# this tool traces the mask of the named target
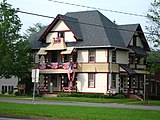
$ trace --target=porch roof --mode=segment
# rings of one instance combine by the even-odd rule
[[[131,49],[138,55],[147,56],[147,52],[146,54],[145,50],[138,46],[130,46]]]
[[[40,48],[40,49],[37,54],[40,55],[46,55],[47,53],[45,50],[45,48]]]
[[[67,47],[67,49],[66,50],[61,52],[61,54],[71,54],[74,48],[75,47]]]
[[[136,74],[136,72],[128,66],[124,64],[120,64],[120,67],[124,69],[127,73],[131,75]]]

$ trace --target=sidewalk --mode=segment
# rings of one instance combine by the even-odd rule
[[[53,102],[47,101],[35,101],[34,104],[40,104],[55,105],[67,105],[71,106],[69,105],[74,106],[89,106],[98,107],[102,107],[117,108],[125,108],[134,109],[149,110],[160,110],[160,106],[151,106],[135,105],[127,105],[123,104],[111,103],[95,103],[79,102],[59,102],[51,101]],[[0,102],[11,102],[16,103],[29,104],[33,104],[32,101],[33,100],[23,100],[7,99],[0,99]]]

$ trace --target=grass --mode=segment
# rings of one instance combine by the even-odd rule
[[[71,106],[53,105],[40,105],[24,104],[10,103],[0,102],[0,114],[5,114],[21,116],[29,116],[42,118],[43,117],[53,118],[57,118],[65,120],[159,120],[160,116],[159,111],[143,110],[138,110],[114,108],[110,108],[92,107],[75,106]]]
[[[109,99],[99,98],[91,98],[75,97],[54,97],[50,98],[44,97],[35,97],[35,100],[40,100],[51,101],[55,101],[59,102],[64,101],[62,102],[66,101],[71,102],[77,101],[75,102],[84,102],[99,103],[115,103],[122,104],[137,105],[149,105],[160,106],[160,100],[147,100],[146,102],[134,100],[125,98],[126,99],[115,99],[107,98]],[[1,93],[0,98],[18,99],[32,99],[32,97],[30,96],[22,96],[6,95],[2,95]]]

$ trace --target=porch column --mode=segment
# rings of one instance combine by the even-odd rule
[[[62,61],[63,63],[64,61],[64,55],[63,54],[61,55]]]
[[[61,90],[63,90],[64,86],[64,75],[61,75],[62,81],[62,86]]]
[[[70,60],[72,63],[73,59],[73,52],[70,56]]]

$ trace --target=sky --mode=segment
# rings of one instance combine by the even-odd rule
[[[29,12],[49,16],[55,17],[59,14],[65,15],[68,12],[74,12],[81,11],[96,10],[90,8],[75,6],[54,2],[54,0],[8,0],[6,1],[10,4],[15,8],[19,8],[22,11]],[[81,5],[109,10],[124,12],[129,13],[144,15],[145,16],[146,15],[151,3],[154,1],[152,0],[58,0],[56,1],[64,2]],[[102,10],[98,10],[105,16],[112,21],[116,21],[116,24],[120,25],[125,24],[135,24],[139,23],[141,26],[144,32],[146,32],[145,27],[149,25],[147,22],[147,18],[138,16],[129,15],[118,13]],[[41,17],[34,16],[21,13],[17,13],[20,18],[23,25],[22,28],[21,32],[23,33],[30,26],[34,26],[34,24],[39,22],[45,25],[49,25],[54,19]]]

